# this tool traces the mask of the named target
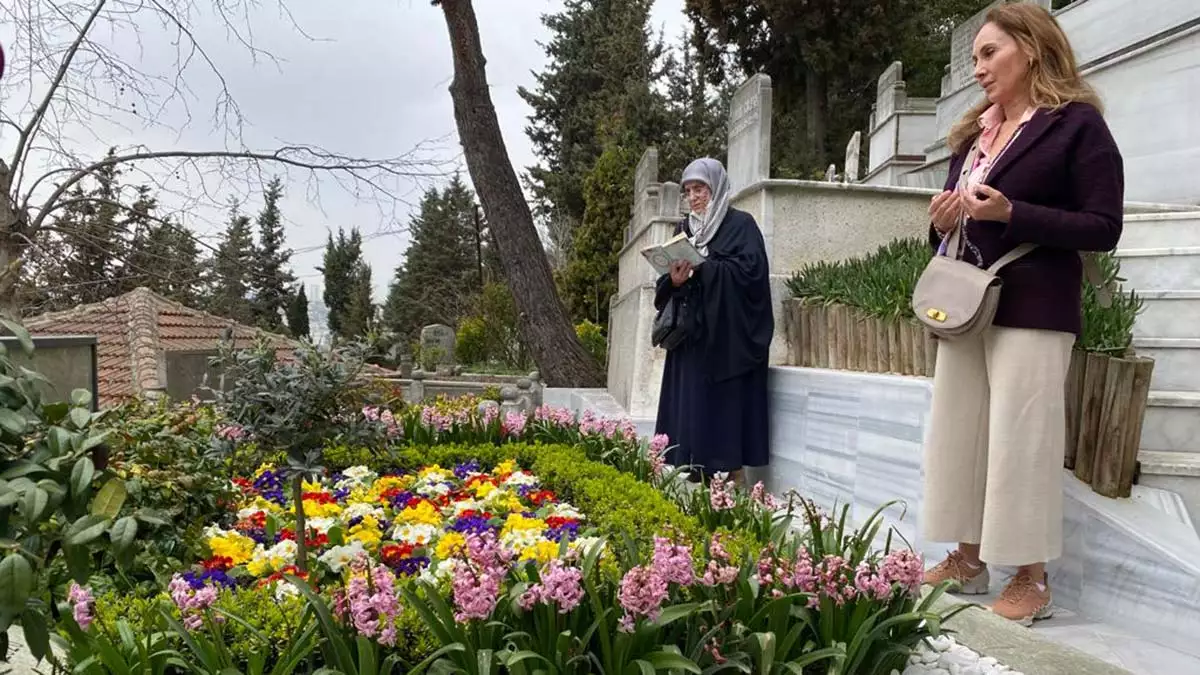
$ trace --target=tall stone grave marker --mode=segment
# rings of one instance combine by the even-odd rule
[[[770,77],[764,74],[756,74],[741,85],[732,96],[728,129],[728,171],[731,190],[735,193],[769,177],[772,109],[772,91]]]
[[[847,146],[846,151],[844,169],[845,182],[857,182],[859,179],[862,135],[861,131],[856,131]]]
[[[438,367],[449,366],[454,363],[454,356],[456,337],[454,329],[442,324],[433,324],[424,327],[421,332],[420,339],[423,366],[427,366],[431,363]]]

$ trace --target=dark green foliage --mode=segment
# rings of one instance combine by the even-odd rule
[[[251,218],[240,213],[236,205],[230,208],[229,221],[213,260],[212,291],[208,309],[213,313],[247,325],[253,324],[255,316],[250,297],[256,253],[251,227]]]
[[[204,299],[203,275],[204,265],[195,237],[181,225],[171,222],[157,220],[138,227],[135,231],[128,259],[128,266],[135,276],[124,281],[123,291],[127,292],[139,286],[144,286],[161,295],[191,307],[197,307]]]
[[[459,321],[458,342],[455,359],[462,363],[481,367],[485,370],[527,369],[531,366],[530,357],[520,338],[516,303],[508,286],[500,282],[487,283],[479,295],[474,298],[470,313]]]
[[[586,320],[576,325],[576,332],[577,336],[586,349],[591,353],[596,360],[603,365],[607,363],[607,339],[601,326]]]
[[[342,339],[352,339],[366,335],[374,321],[374,306],[371,300],[371,271],[362,255],[362,237],[356,227],[347,235],[343,229],[339,228],[336,241],[331,232],[328,239],[322,265],[319,269],[323,274],[324,284],[323,300],[328,311],[328,327],[335,337]]]
[[[584,179],[584,196],[586,204],[582,223],[575,233],[567,264],[560,274],[560,292],[573,318],[577,321],[587,320],[607,327],[610,299],[616,294],[619,253],[624,242],[623,233],[629,221],[629,212],[633,197],[633,175],[638,156],[632,145],[611,144],[602,153]]]
[[[892,241],[869,255],[837,262],[824,262],[807,265],[789,279],[788,288],[794,297],[847,305],[861,309],[876,317],[915,319],[910,304],[916,282],[933,254],[927,241],[919,237]],[[1083,290],[1083,331],[1078,343],[1078,348],[1120,356],[1132,344],[1132,328],[1143,301],[1132,291],[1117,290],[1110,308],[1100,307],[1094,289],[1085,279]],[[1110,253],[1095,256],[1107,283],[1119,283],[1119,263]]]
[[[308,301],[304,285],[299,285],[297,289],[292,295],[288,302],[287,311],[287,321],[289,333],[295,338],[310,338],[310,329]]]
[[[484,253],[489,237],[470,189],[457,174],[443,190],[430,189],[423,197],[418,215],[410,222],[409,229],[412,239],[403,263],[397,267],[383,311],[383,325],[404,345],[416,340],[423,326],[435,323],[456,326],[470,311],[491,270],[484,270]]]
[[[264,205],[257,218],[259,242],[254,252],[254,260],[250,288],[253,298],[254,324],[270,332],[280,333],[283,326],[283,316],[290,299],[290,289],[296,280],[288,266],[292,252],[285,247],[285,234],[279,203],[283,193],[282,182],[277,178],[273,178],[264,192]]]

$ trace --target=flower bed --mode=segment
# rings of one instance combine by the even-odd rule
[[[315,579],[337,578],[362,553],[402,577],[420,576],[429,581],[446,580],[453,571],[454,554],[465,549],[469,535],[492,533],[508,555],[519,561],[549,562],[563,554],[572,555],[595,539],[587,536],[586,516],[542,486],[537,476],[506,460],[485,473],[478,461],[466,461],[449,469],[433,464],[412,472],[379,473],[362,465],[350,467],[322,481],[306,482],[303,499],[309,532],[307,542],[314,560],[308,572]],[[246,583],[275,584],[287,573],[296,573],[295,506],[286,495],[274,467],[264,466],[252,478],[237,481],[244,492],[232,527],[210,526],[204,535],[212,556],[202,563],[203,571],[187,572],[182,578],[194,586],[209,582],[226,588]],[[284,582],[276,593],[295,593],[295,587]]]

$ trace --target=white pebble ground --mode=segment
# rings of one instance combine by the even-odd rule
[[[917,653],[910,657],[909,664],[903,671],[893,670],[891,675],[994,675],[1002,673],[1009,675],[1023,675],[999,663],[994,658],[982,656],[968,648],[955,642],[951,637],[943,635],[930,640],[932,647],[923,643],[918,647]]]

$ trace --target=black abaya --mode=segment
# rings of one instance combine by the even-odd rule
[[[655,431],[668,436],[673,447],[666,460],[674,466],[692,465],[709,474],[765,465],[769,462],[769,427],[767,394],[768,354],[774,327],[769,280],[769,269],[762,235],[752,215],[730,208],[710,246],[708,258],[682,287],[674,288],[668,275],[659,278],[656,289],[655,307],[661,309],[674,295],[687,295],[698,322],[690,339],[667,354]]]

